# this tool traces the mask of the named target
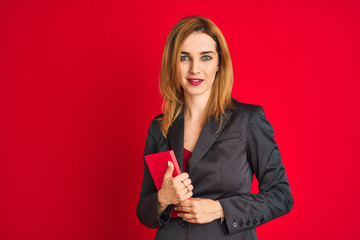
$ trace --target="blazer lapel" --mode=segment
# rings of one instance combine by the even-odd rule
[[[188,172],[190,173],[197,165],[201,160],[202,158],[210,148],[213,144],[226,125],[227,125],[228,121],[232,115],[232,111],[228,110],[226,112],[227,117],[228,118],[224,117],[223,118],[222,124],[218,133],[216,135],[216,132],[219,127],[220,120],[219,118],[216,122],[214,117],[212,115],[209,120],[206,121],[202,130],[199,137],[193,152],[189,160]]]
[[[171,126],[168,131],[168,139],[170,143],[171,149],[173,150],[179,165],[179,166],[182,172],[183,170],[183,158],[184,138],[184,118],[183,111],[182,109],[178,117],[176,118]]]
[[[222,125],[217,135],[216,132],[219,127],[220,120],[215,121],[214,117],[212,116],[206,121],[198,139],[196,145],[192,154],[189,160],[188,172],[195,168],[202,158],[210,148],[213,144],[218,136],[222,131],[227,124],[229,119],[232,115],[232,111],[228,110],[226,112],[227,118],[223,117]],[[181,171],[183,171],[183,160],[184,138],[184,114],[182,110],[169,129],[168,134],[168,139],[170,143],[171,149],[173,150],[178,162]]]

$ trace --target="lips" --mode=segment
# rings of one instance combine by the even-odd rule
[[[189,83],[193,85],[193,86],[197,86],[201,84],[204,80],[199,78],[188,78],[187,81],[188,79]]]

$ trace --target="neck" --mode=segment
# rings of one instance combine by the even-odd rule
[[[185,94],[185,105],[184,112],[186,119],[190,120],[191,121],[202,121],[205,116],[206,106],[208,102],[210,95],[210,94],[193,95],[189,95]]]

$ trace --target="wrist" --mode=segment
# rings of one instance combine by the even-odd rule
[[[161,208],[166,208],[169,204],[168,205],[164,198],[163,193],[161,188],[158,192],[158,203]]]
[[[218,209],[217,214],[218,212],[218,218],[220,219],[220,223],[222,223],[224,220],[224,216],[225,218],[222,206],[220,202],[221,201],[216,200],[216,201],[218,204]]]

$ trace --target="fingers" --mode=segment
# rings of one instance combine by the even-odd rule
[[[182,186],[183,188],[183,192],[181,193],[186,194],[191,192],[191,194],[193,189],[194,189],[193,185],[191,185],[191,184],[186,186],[183,182]]]
[[[191,183],[191,179],[189,177],[188,173],[182,173],[172,179],[172,183],[174,187],[175,188],[179,190],[183,190],[184,189],[186,190],[185,193],[189,191],[192,191],[194,187],[193,186]]]
[[[186,195],[185,193],[184,199],[182,201],[186,200],[192,197],[193,196],[193,192],[191,191],[189,191]]]
[[[179,217],[184,218],[182,219],[190,223],[206,223],[202,221],[202,217],[200,217],[200,215],[192,213],[180,212],[178,214]]]
[[[187,191],[192,191],[194,189],[193,185],[189,184],[191,185],[188,185],[186,188],[189,190]]]
[[[187,189],[188,188],[184,188],[177,193],[177,198],[178,198],[180,202],[184,201],[191,197],[193,194],[193,192],[192,191]]]
[[[201,200],[199,198],[195,198],[192,200],[186,200],[180,203],[175,206],[175,210],[179,211],[178,216],[182,218],[186,221],[190,223],[197,223],[197,224],[210,222],[214,220],[214,214],[212,210],[210,211],[206,211],[199,205]]]
[[[192,208],[190,207],[184,207],[177,205],[176,204],[175,209],[176,211],[187,212],[189,213],[192,212]]]
[[[172,177],[173,169],[174,171],[174,166],[172,162],[168,161],[168,167],[164,175],[164,179],[166,179],[170,177]]]
[[[188,200],[188,199],[184,201],[183,201],[176,205],[178,207],[188,207],[193,208],[194,204],[193,198],[192,200]]]
[[[185,212],[182,210],[181,211],[183,212],[179,212],[178,215],[178,216],[184,218],[182,219],[187,219],[187,220],[191,219],[195,217],[193,213],[189,213]],[[179,211],[181,210],[176,210]]]
[[[185,186],[187,186],[191,184],[191,180],[189,178],[187,179],[186,179],[182,181]]]
[[[179,199],[181,202],[187,200],[193,196],[193,191],[192,193],[193,187],[193,185],[189,185],[189,186],[183,188],[183,191],[182,189],[179,195]]]
[[[178,175],[175,177],[174,178],[174,182],[176,183],[181,182],[187,179],[189,179],[189,177],[188,173],[184,172],[185,173],[182,173]]]
[[[182,173],[175,177],[172,177],[174,167],[173,163],[169,161],[168,163],[168,167],[164,175],[164,177],[162,187],[167,195],[169,200],[167,201],[171,204],[176,204],[180,202],[190,198],[193,194],[192,190],[194,189],[193,184],[192,186],[191,181],[188,173]]]

